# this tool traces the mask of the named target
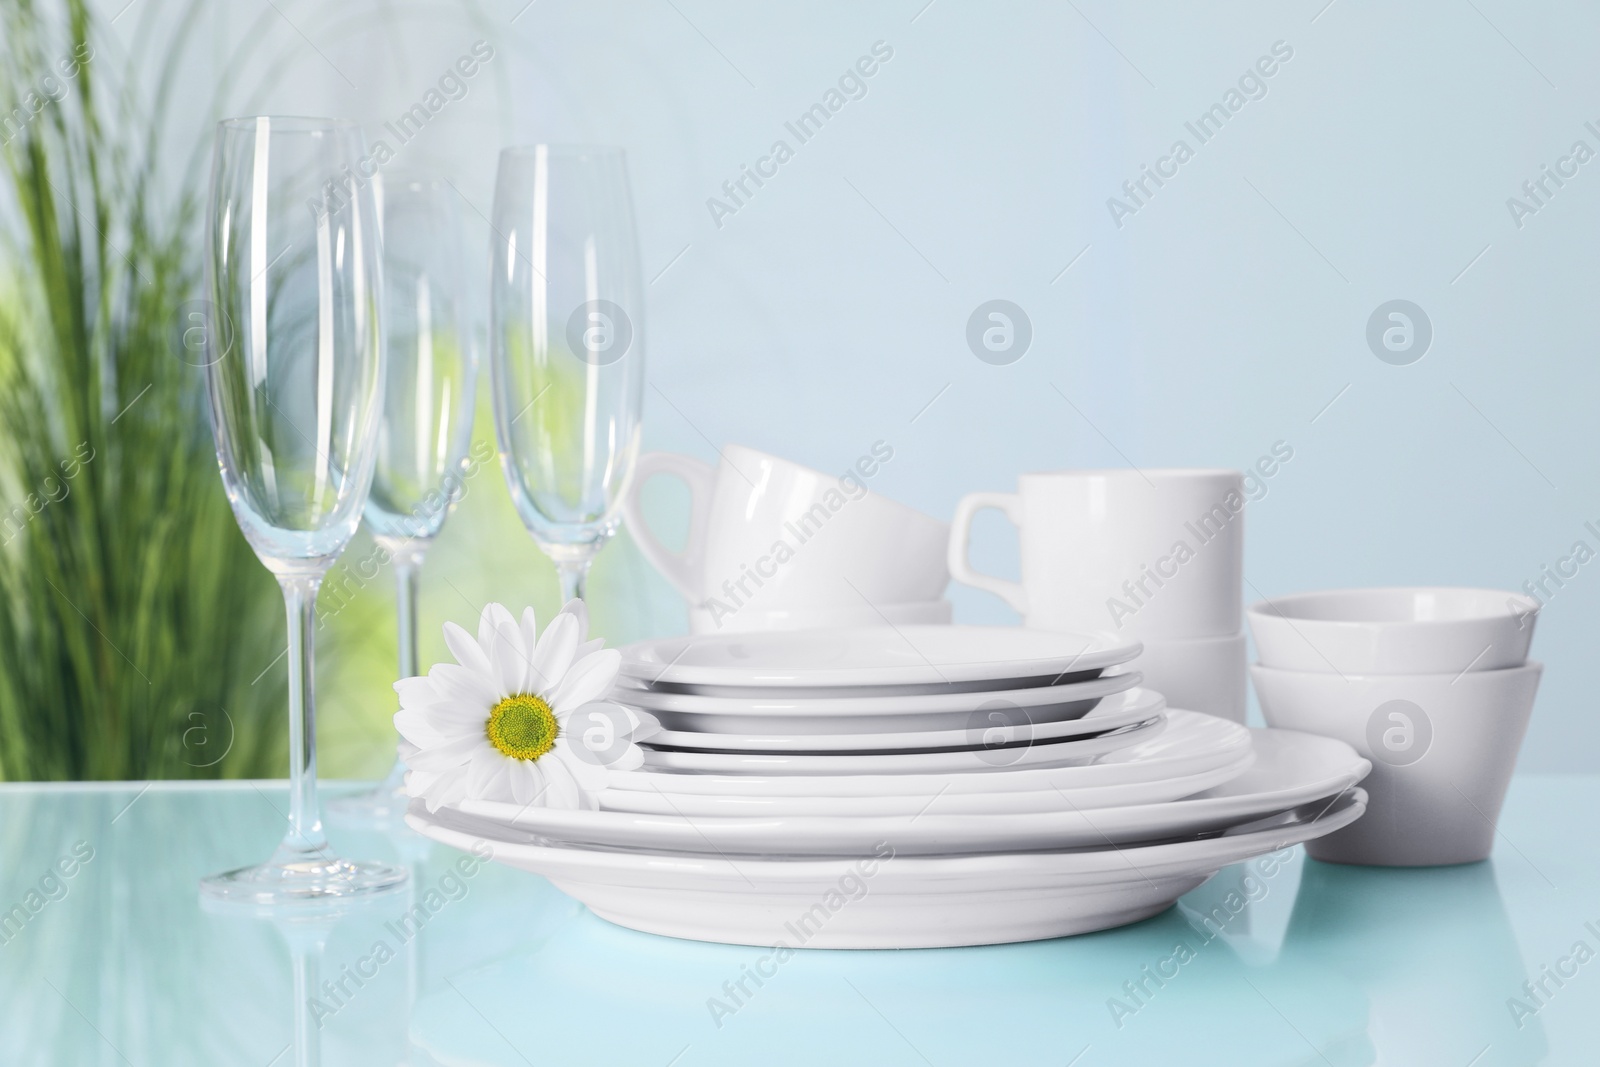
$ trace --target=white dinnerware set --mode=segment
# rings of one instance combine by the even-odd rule
[[[1209,715],[1169,708],[1128,665],[1140,652],[1137,641],[1015,628],[908,624],[902,626],[693,636],[648,641],[627,648],[613,699],[654,717],[663,729],[644,740],[644,767],[611,771],[595,811],[466,800],[430,813],[418,801],[407,820],[428,837],[463,848],[487,841],[496,860],[543,875],[603,918],[643,931],[728,943],[843,948],[937,947],[1040,939],[1118,926],[1159,912],[1228,864],[1338,830],[1362,814],[1368,761],[1340,742],[1288,730],[1255,730]]]
[[[1370,795],[1370,811],[1359,823],[1307,846],[1311,855],[1327,861],[1390,866],[1420,866],[1471,862],[1487,858],[1494,843],[1496,822],[1531,713],[1543,665],[1527,659],[1540,604],[1522,594],[1463,588],[1378,588],[1306,593],[1254,604],[1247,612],[1260,660],[1251,672],[1267,723],[1343,740],[1372,761],[1374,771],[1364,784]]]
[[[949,526],[868,489],[894,451],[880,442],[839,476],[735,445],[716,466],[669,453],[643,456],[623,510],[642,552],[690,603],[690,634],[627,646],[610,699],[647,724],[628,769],[612,767],[580,811],[478,798],[409,809],[408,822],[426,836],[464,848],[487,841],[497,861],[541,874],[604,918],[643,931],[728,943],[843,948],[935,947],[1031,940],[1105,929],[1154,915],[1231,863],[1303,841],[1318,859],[1404,866],[1466,862],[1486,857],[1541,669],[1525,661],[1537,604],[1525,597],[1457,589],[1354,590],[1283,597],[1249,609],[1260,660],[1253,673],[1269,729],[1246,729],[1241,598],[1245,478],[1234,470],[1073,471],[1022,475],[1016,492],[967,495]],[[968,560],[972,519],[983,508],[1001,509],[1020,532],[1020,581],[978,572]],[[689,488],[688,535],[675,551],[644,521],[645,484],[662,473]],[[952,625],[943,592],[950,578],[999,595],[1022,616],[1022,627]]]
[[[1163,693],[1172,704],[1243,723],[1246,709],[1245,640],[1241,620],[1244,484],[1239,470],[1127,469],[1069,471],[1021,475],[1015,493],[980,492],[966,495],[955,509],[947,563],[954,580],[997,594],[1022,616],[1025,626],[1047,630],[1104,631],[1141,641],[1145,649],[1137,663],[1148,685]],[[973,516],[986,507],[1002,511],[1020,532],[1021,582],[1012,582],[978,572],[968,561]]]

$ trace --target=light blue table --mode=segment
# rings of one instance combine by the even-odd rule
[[[1521,776],[1513,787],[1493,861],[1468,867],[1409,871],[1344,868],[1307,861],[1299,851],[1273,875],[1244,882],[1244,867],[1232,867],[1161,916],[1118,931],[1041,943],[928,952],[802,952],[719,1020],[708,1007],[762,952],[648,936],[608,925],[534,876],[486,864],[463,875],[457,854],[403,831],[391,837],[332,829],[345,852],[411,863],[414,885],[331,923],[287,924],[202,911],[195,888],[201,874],[264,857],[281,833],[282,784],[0,787],[0,975],[0,1064],[47,1065],[532,1064],[674,1065],[868,1063],[878,1065],[1382,1064],[1463,1066],[1600,1063],[1600,850],[1600,778]],[[1203,920],[1231,891],[1249,884],[1254,900],[1221,925]],[[296,976],[313,987],[316,1000],[296,993]]]

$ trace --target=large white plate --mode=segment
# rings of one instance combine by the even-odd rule
[[[690,817],[823,815],[859,817],[914,816],[935,811],[942,814],[999,814],[1058,811],[1062,805],[1062,794],[1057,788],[983,793],[955,793],[947,791],[923,795],[841,796],[755,796],[653,792],[611,789],[598,794],[601,810]],[[1079,809],[1089,811],[1104,807],[1151,804],[1190,796],[1224,784],[1248,771],[1255,758],[1253,751],[1243,752],[1232,762],[1213,769],[1151,781],[1073,787],[1068,795]]]
[[[1370,769],[1370,763],[1341,741],[1293,731],[1259,730],[1252,732],[1257,761],[1248,772],[1198,798],[1087,811],[1076,808],[1069,793],[1057,793],[1053,810],[1009,815],[947,814],[935,811],[888,817],[835,816],[705,817],[662,816],[603,811],[569,811],[490,801],[464,801],[453,809],[465,818],[459,826],[506,843],[588,845],[682,852],[779,857],[872,855],[880,842],[890,842],[897,855],[940,855],[1110,846],[1175,838],[1217,831],[1321,799],[1329,801],[1358,782]]]
[[[1196,712],[1167,709],[1168,726],[1159,737],[1104,755],[1091,764],[1063,768],[1009,767],[962,773],[822,775],[736,775],[651,771],[609,771],[609,789],[684,794],[704,794],[756,796],[855,797],[961,794],[1062,789],[1152,782],[1238,764],[1241,772],[1253,756],[1249,731],[1241,725]]]
[[[1149,689],[1134,688],[1098,701],[1090,711],[1076,718],[1058,721],[1037,717],[1034,709],[999,703],[958,716],[955,728],[926,730],[898,730],[878,733],[856,732],[848,728],[826,733],[776,733],[664,729],[650,736],[649,743],[668,747],[748,752],[870,752],[985,747],[1029,741],[1040,742],[1107,732],[1155,717],[1165,706],[1165,697]],[[837,727],[854,728],[855,722],[842,722]]]
[[[1043,939],[1109,928],[1155,915],[1226,865],[1324,835],[1348,824],[1365,811],[1365,792],[1354,787],[1332,804],[1316,803],[1212,838],[1092,851],[1008,853],[955,857],[898,856],[886,851],[873,860],[770,860],[497,843],[451,825],[450,814],[407,814],[407,823],[428,838],[460,849],[489,848],[495,861],[542,875],[603,918],[634,929],[684,938],[767,947],[866,948],[944,947]]]
[[[689,636],[644,641],[623,648],[622,674],[652,687],[691,687],[688,691],[735,695],[729,688],[769,693],[781,690],[804,696],[819,687],[849,687],[862,695],[883,686],[927,687],[913,692],[954,692],[956,688],[1024,688],[1134,660],[1143,646],[1104,634],[1057,633],[1010,627],[909,625],[890,627]]]
[[[893,775],[947,773],[985,773],[999,768],[1058,767],[1083,764],[1097,757],[1154,737],[1167,725],[1164,714],[1159,712],[1142,722],[1100,734],[987,748],[950,749],[916,752],[814,754],[678,750],[656,747],[654,737],[642,746],[645,768],[713,774],[792,775]]]
[[[1028,688],[914,695],[797,697],[793,696],[719,697],[700,694],[664,693],[620,686],[611,691],[611,699],[650,711],[664,727],[682,732],[759,734],[878,733],[960,729],[992,710],[1024,710],[1034,722],[1055,722],[1079,718],[1095,707],[1102,698],[1134,688],[1143,679],[1139,671],[1122,670],[1086,681]]]

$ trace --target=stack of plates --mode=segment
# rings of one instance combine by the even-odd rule
[[[428,837],[464,848],[486,841],[500,862],[539,873],[607,919],[648,932],[731,943],[842,948],[926,947],[1028,940],[1102,929],[1154,915],[1229,863],[1330,833],[1362,814],[1367,762],[1341,742],[1282,730],[1252,731],[1222,719],[1169,708],[1125,666],[1140,646],[1103,637],[987,627],[907,626],[846,631],[741,634],[645,642],[625,650],[623,678],[612,698],[649,711],[664,728],[647,741],[644,769],[612,773],[598,811],[568,811],[471,800],[430,813],[414,804],[408,821]]]

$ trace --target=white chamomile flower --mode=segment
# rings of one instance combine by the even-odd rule
[[[605,700],[620,668],[621,654],[587,638],[588,620],[585,605],[574,598],[539,635],[532,607],[525,610],[519,623],[504,606],[492,602],[482,612],[476,639],[454,622],[444,625],[444,640],[457,662],[434,665],[426,676],[397,681],[401,707],[394,720],[402,739],[409,795],[422,798],[430,812],[465,799],[488,799],[565,809],[596,808],[595,794],[606,785],[608,768],[635,770],[644,760],[636,741],[660,729],[653,717]]]

